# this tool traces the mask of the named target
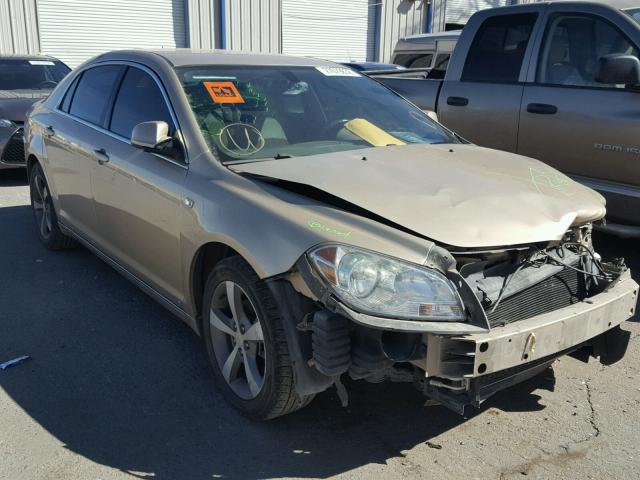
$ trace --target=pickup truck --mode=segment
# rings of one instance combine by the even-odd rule
[[[472,143],[487,147],[513,152],[541,160],[600,192],[607,200],[607,223],[600,228],[625,236],[640,236],[640,33],[640,8],[620,10],[611,5],[586,2],[551,2],[502,7],[478,12],[470,20],[460,35],[443,80],[376,74],[375,78],[426,111],[436,112],[440,122]],[[540,181],[532,176],[532,183]]]

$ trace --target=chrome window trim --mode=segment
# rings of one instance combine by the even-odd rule
[[[183,134],[172,104],[161,81],[155,72],[145,65],[130,61],[104,61],[93,63],[84,68],[75,72],[74,80],[72,80],[62,96],[63,99],[78,76],[89,69],[109,65],[118,65],[136,68],[145,72],[154,80],[160,91],[166,106],[175,125],[177,135],[183,147],[185,156],[184,162],[175,160],[155,152],[149,152],[157,157],[188,170],[189,157]],[[100,126],[94,124],[64,111],[60,109],[60,103],[52,109],[57,113],[98,131],[122,142],[132,146],[130,139],[126,138]],[[114,102],[118,96],[116,95]]]

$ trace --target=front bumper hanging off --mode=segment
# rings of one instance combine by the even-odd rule
[[[498,391],[525,380],[542,371],[556,359],[581,347],[591,345],[597,355],[614,355],[613,350],[625,349],[630,335],[616,327],[634,315],[638,296],[638,285],[626,270],[607,290],[584,301],[555,311],[493,329],[489,332],[458,336],[448,336],[425,334],[423,338],[427,353],[424,359],[413,363],[425,371],[425,377],[422,381],[425,393],[431,397],[462,413],[465,405],[477,405]]]
[[[434,376],[457,379],[478,377],[507,369],[545,358],[579,345],[615,327],[634,315],[638,292],[638,285],[631,277],[628,270],[621,274],[620,278],[605,291],[576,304],[554,311],[492,329],[486,333],[475,333],[463,336],[448,336],[425,334],[424,341],[427,347],[427,354],[421,366],[429,377]]]

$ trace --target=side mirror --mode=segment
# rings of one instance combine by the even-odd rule
[[[600,83],[611,84],[622,84],[626,86],[633,85],[640,85],[640,61],[637,57],[630,55],[610,54],[600,58],[595,76],[595,80]]]
[[[145,149],[156,149],[173,139],[168,135],[169,131],[169,125],[163,121],[151,121],[137,124],[133,129],[131,137],[131,145]]]
[[[438,116],[436,112],[431,110],[423,110],[423,112],[427,114],[427,116],[436,122],[439,122],[439,120]]]

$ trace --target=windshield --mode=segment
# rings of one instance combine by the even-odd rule
[[[218,153],[223,162],[303,156],[380,146],[409,144],[458,143],[454,136],[429,118],[426,114],[380,84],[346,67],[213,66],[179,68],[178,73],[197,121],[209,146]]]
[[[633,17],[639,24],[640,22],[640,8],[635,8],[633,9],[625,10],[626,12],[627,13]]]
[[[43,59],[6,59],[0,59],[0,90],[34,90],[53,89],[66,75],[70,70],[66,65],[59,61]]]

